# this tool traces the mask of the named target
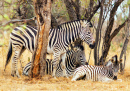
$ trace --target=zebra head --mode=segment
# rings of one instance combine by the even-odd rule
[[[85,48],[81,45],[78,45],[73,48],[73,49],[75,52],[74,51],[75,55],[74,53],[75,57],[76,61],[75,59],[76,62],[74,63],[76,64],[76,68],[82,65],[85,65],[87,61],[86,60],[84,49]]]
[[[89,22],[86,21],[88,20],[80,20],[81,28],[79,36],[81,40],[86,42],[92,50],[95,46],[95,42],[92,34],[90,30],[90,26]]]
[[[119,60],[121,61],[118,61],[117,56],[116,54],[115,56],[114,56],[109,60],[105,66],[109,67],[112,71],[113,75],[113,80],[117,80],[118,70],[119,72],[119,65],[122,61],[122,59]]]

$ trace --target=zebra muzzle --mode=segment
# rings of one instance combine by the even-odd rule
[[[117,80],[117,76],[115,76],[114,75],[113,80]]]
[[[94,43],[89,45],[89,46],[92,50],[95,46],[95,41]]]

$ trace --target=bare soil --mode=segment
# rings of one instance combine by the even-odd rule
[[[0,47],[0,62],[1,60],[0,69],[0,90],[3,91],[30,91],[49,90],[72,90],[87,91],[91,90],[98,91],[130,91],[130,64],[128,59],[126,63],[125,71],[124,75],[119,74],[118,79],[122,79],[122,82],[115,81],[107,83],[100,82],[96,82],[81,80],[73,82],[72,83],[71,78],[68,78],[60,77],[56,79],[55,80],[52,76],[48,75],[45,76],[40,79],[36,79],[36,78],[30,80],[28,77],[24,76],[21,75],[22,72],[20,66],[19,67],[19,72],[21,76],[21,78],[13,77],[11,75],[11,61],[7,67],[6,72],[4,72],[4,67],[6,59],[6,55],[7,53],[8,47]],[[28,60],[28,56],[30,56],[29,52],[27,50],[21,58],[23,60]],[[130,55],[128,52],[127,55],[127,59],[130,57]],[[114,54],[116,53],[114,51],[114,53],[110,55],[110,57]],[[92,59],[89,61],[92,62]]]

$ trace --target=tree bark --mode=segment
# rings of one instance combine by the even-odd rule
[[[100,48],[100,44],[99,46],[100,41],[99,41],[101,36],[100,35],[101,30],[102,28],[103,14],[103,2],[102,0],[100,7],[101,7],[100,10],[100,14],[99,19],[98,26],[96,30],[96,37],[95,44],[94,53],[95,65],[98,65],[99,57],[99,52],[98,48]]]
[[[90,9],[90,10],[87,9],[85,14],[85,18],[89,21],[91,21],[92,18],[97,11],[101,6],[101,2],[99,2],[99,4],[95,6],[93,6],[93,1],[90,0],[90,5],[89,3],[90,7],[89,5]]]
[[[36,16],[37,20],[37,24],[38,28],[37,39],[36,37],[37,41],[36,41],[37,43],[35,45],[35,49],[33,54],[32,57],[32,64],[31,69],[29,74],[31,78],[39,76],[39,75],[42,76],[45,74],[46,62],[46,56],[47,48],[48,40],[49,32],[51,25],[51,0],[34,0],[35,11],[37,18]],[[44,26],[43,24],[44,22]],[[44,42],[43,40],[44,38]]]
[[[129,32],[130,20],[130,4],[129,7],[129,14],[127,26],[126,38],[121,52],[119,60],[120,58],[121,60],[124,54],[124,66],[123,63],[120,63],[120,70],[121,74],[124,74],[124,71],[126,59],[126,53],[127,47],[129,40],[129,36],[130,36]]]
[[[124,0],[117,0],[119,1],[115,2],[115,4],[113,8],[110,13],[109,23],[106,30],[105,35],[103,42],[103,43],[102,47],[103,45],[102,49],[103,47],[103,52],[101,58],[100,56],[100,61],[99,62],[102,62],[103,61],[104,63],[107,56],[108,52],[110,48],[110,44],[112,40],[111,38],[111,34],[110,36],[113,26],[114,22],[114,16],[116,12],[118,7]],[[123,26],[120,28],[118,27],[119,30],[117,31],[121,31],[120,30]],[[114,31],[116,31],[115,29]],[[110,39],[111,39],[111,40],[110,41]],[[99,64],[100,64],[101,63],[99,63]]]
[[[44,1],[43,6],[44,10],[43,8],[43,13],[42,14],[45,25],[45,28],[43,36],[44,42],[43,40],[43,45],[40,59],[40,65],[41,69],[40,72],[40,76],[43,76],[45,74],[46,62],[46,57],[47,49],[48,41],[49,33],[51,26],[51,0],[49,0],[45,1],[47,0],[42,0]],[[46,3],[44,2],[46,1]]]
[[[69,17],[71,21],[77,20],[77,16],[74,9],[72,4],[71,1],[72,0],[64,0],[64,2],[66,6],[67,12],[68,10]]]

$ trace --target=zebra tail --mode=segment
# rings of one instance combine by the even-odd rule
[[[10,61],[12,53],[12,42],[10,40],[9,45],[8,52],[6,62],[4,72],[6,69],[6,67]]]

